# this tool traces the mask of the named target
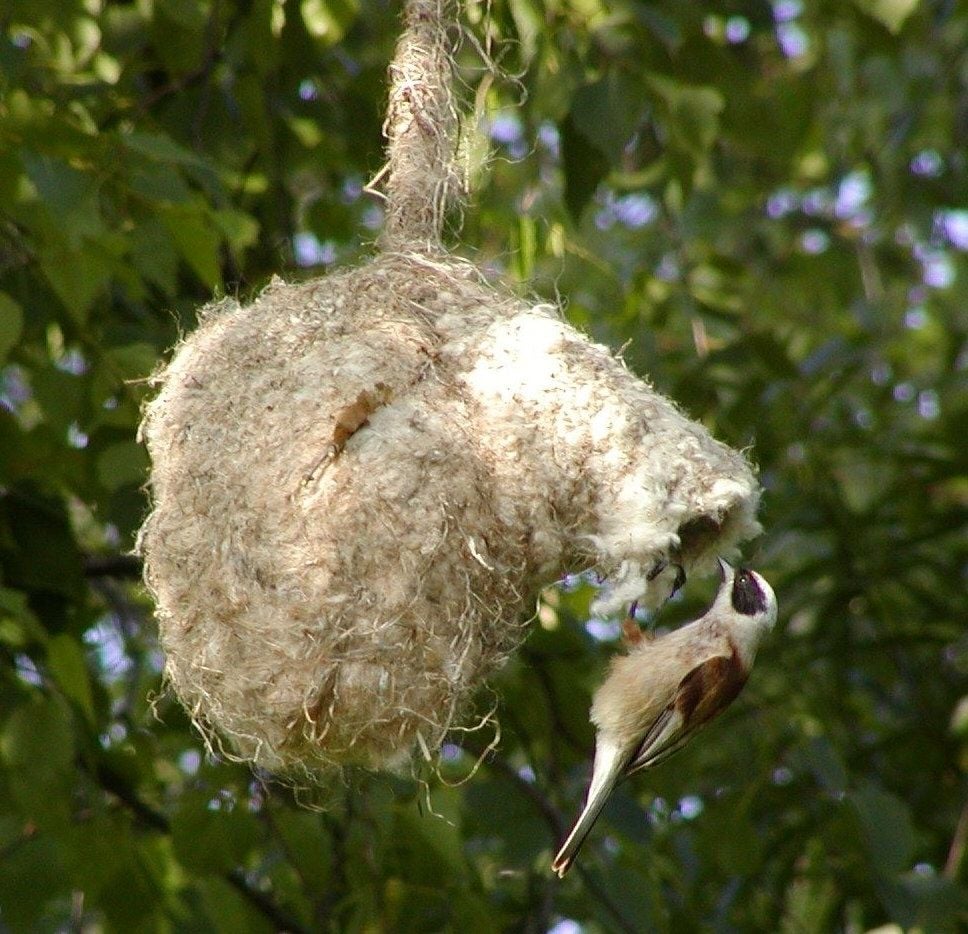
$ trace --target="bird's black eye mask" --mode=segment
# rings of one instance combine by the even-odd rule
[[[743,569],[738,569],[734,579],[731,596],[732,605],[735,611],[745,616],[753,616],[766,610],[766,597],[750,571]]]

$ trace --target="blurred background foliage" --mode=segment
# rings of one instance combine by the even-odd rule
[[[476,190],[457,249],[524,290],[565,300],[569,316],[733,446],[750,446],[763,474],[765,534],[748,556],[779,592],[782,617],[741,700],[687,752],[621,787],[573,874],[558,883],[547,863],[582,798],[592,740],[587,704],[617,639],[618,621],[588,619],[589,582],[578,576],[546,591],[529,642],[493,684],[503,731],[494,750],[467,779],[490,737],[458,733],[444,751],[441,782],[359,774],[328,790],[296,791],[206,754],[179,707],[163,693],[155,629],[130,551],[144,509],[145,455],[135,436],[148,375],[213,293],[252,297],[273,274],[301,278],[365,257],[380,225],[380,208],[360,190],[380,166],[385,71],[398,30],[398,4],[358,0],[3,0],[0,16],[0,931],[773,931],[964,930],[968,920],[968,638],[966,604],[968,233],[968,8],[952,0],[655,0],[505,0],[467,4],[461,73],[493,157],[470,146]],[[701,610],[713,584],[697,580],[650,624],[669,627]]]

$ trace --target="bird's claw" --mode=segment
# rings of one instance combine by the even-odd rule
[[[683,564],[676,562],[671,562],[671,566],[676,569],[676,573],[668,599],[675,595],[684,585],[687,579]],[[646,579],[650,582],[654,581],[663,571],[670,566],[670,561],[661,558],[650,570],[646,575]]]

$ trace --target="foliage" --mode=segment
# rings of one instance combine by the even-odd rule
[[[554,930],[717,930],[860,931],[886,924],[931,931],[962,929],[968,919],[968,710],[965,618],[968,246],[968,10],[945,0],[650,2],[631,0],[524,0],[468,5],[473,34],[460,59],[469,86],[482,77],[475,46],[497,55],[504,73],[477,102],[497,158],[475,167],[479,193],[465,216],[460,248],[490,269],[568,303],[569,318],[624,353],[626,360],[733,445],[752,445],[766,486],[764,536],[752,558],[781,596],[781,622],[739,702],[687,752],[621,787],[575,872],[560,884],[547,863],[583,792],[592,737],[586,711],[618,624],[586,619],[589,585],[576,579],[546,593],[532,637],[495,685],[503,731],[495,751],[464,784],[487,740],[459,733],[447,750],[443,783],[362,774],[335,788],[295,792],[206,754],[178,706],[159,692],[161,660],[130,547],[143,511],[144,454],[134,437],[147,375],[213,291],[253,295],[274,272],[294,278],[358,259],[379,224],[379,209],[360,189],[381,164],[381,105],[399,11],[375,0],[7,0],[0,11],[0,898],[0,930]],[[699,610],[710,586],[697,580],[656,622],[670,626]]]

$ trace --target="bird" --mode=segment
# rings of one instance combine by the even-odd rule
[[[760,641],[773,628],[778,614],[775,592],[763,577],[748,568],[734,568],[720,557],[721,584],[713,603],[702,617],[667,634],[635,643],[628,654],[614,658],[607,677],[593,698],[590,717],[597,730],[593,769],[584,807],[552,863],[552,870],[563,879],[615,786],[627,776],[660,763],[685,746],[695,733],[723,711],[738,695],[748,679]]]

